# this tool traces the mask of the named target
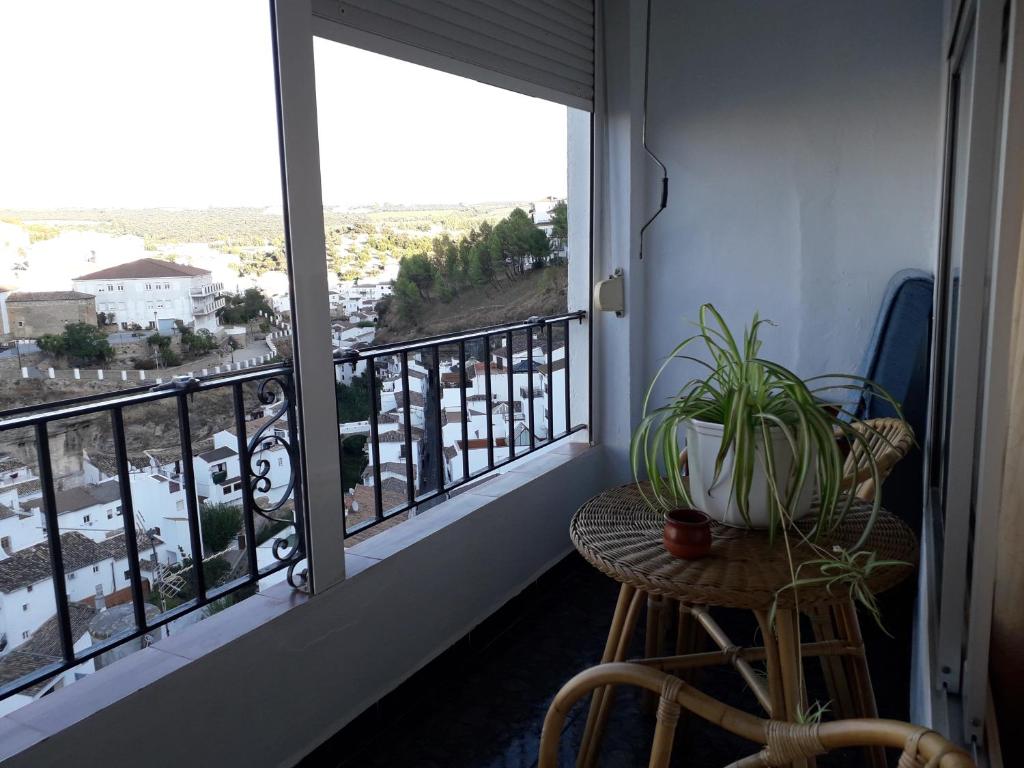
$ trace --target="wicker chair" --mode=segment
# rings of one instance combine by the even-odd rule
[[[934,731],[899,721],[878,719],[853,719],[813,724],[796,724],[758,718],[722,703],[674,677],[651,667],[632,663],[607,663],[590,668],[572,678],[556,695],[545,718],[540,743],[539,768],[557,768],[560,738],[567,714],[576,702],[597,688],[608,685],[633,685],[659,695],[656,725],[649,763],[650,768],[666,768],[670,759],[675,729],[681,710],[685,709],[741,737],[764,746],[758,753],[730,764],[727,768],[762,768],[804,763],[807,759],[840,748],[860,746],[890,747],[902,750],[898,768],[975,768],[970,756]]]
[[[893,418],[876,418],[852,423],[852,427],[864,436],[867,445],[858,442],[853,445],[844,465],[844,480],[846,487],[852,488],[857,498],[869,502],[873,501],[876,493],[875,480],[872,475],[868,460],[869,455],[873,457],[878,471],[878,483],[884,482],[896,464],[906,456],[914,444],[914,435],[907,422]]]

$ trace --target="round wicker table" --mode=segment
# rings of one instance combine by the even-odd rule
[[[686,671],[715,664],[731,664],[743,677],[767,713],[776,719],[797,720],[807,707],[800,659],[819,657],[834,710],[840,717],[878,717],[856,612],[846,586],[804,585],[797,592],[790,588],[794,570],[805,562],[820,559],[823,554],[791,532],[792,565],[781,541],[770,541],[767,532],[733,528],[713,522],[711,554],[700,560],[682,560],[669,555],[662,542],[663,514],[647,505],[637,484],[631,484],[606,490],[585,503],[573,517],[569,533],[575,547],[589,563],[622,584],[601,663],[624,660],[644,601],[648,605],[645,662],[664,670]],[[873,594],[889,589],[909,575],[916,560],[917,544],[914,534],[903,522],[883,509],[862,549],[874,553],[876,560],[900,563],[874,567],[865,582]],[[751,610],[760,624],[764,645],[753,649],[736,646],[709,613],[716,606]],[[601,736],[610,709],[613,691],[601,688],[594,694],[577,765],[595,765]],[[838,527],[815,542],[821,549],[853,549],[870,517],[872,505],[855,500]],[[667,609],[674,602],[677,612],[675,656],[659,656]],[[718,652],[692,653],[694,631],[700,626],[718,646]],[[798,613],[809,615],[814,632],[813,642],[800,642]],[[798,570],[801,579],[822,575],[813,563]],[[750,662],[765,662],[767,685]],[[884,754],[875,750],[870,761],[884,766]]]

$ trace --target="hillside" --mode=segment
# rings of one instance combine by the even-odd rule
[[[403,323],[394,313],[386,313],[375,337],[375,345],[517,321],[536,315],[549,315],[567,311],[567,269],[563,266],[528,271],[512,280],[503,276],[496,286],[474,287],[463,290],[448,304],[436,299],[423,304],[421,313],[414,324]]]

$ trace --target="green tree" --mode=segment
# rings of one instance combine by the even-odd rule
[[[205,354],[217,348],[218,344],[215,336],[208,329],[199,329],[197,332],[187,328],[181,330],[181,343],[184,349],[191,354],[196,356]]]
[[[203,545],[207,555],[222,551],[240,533],[242,521],[242,513],[239,507],[226,503],[203,503],[200,512],[200,523]]]
[[[412,280],[404,275],[400,274],[395,284],[393,295],[396,311],[400,318],[407,322],[413,322],[418,315],[423,301],[421,293]]]
[[[552,228],[551,237],[560,241],[564,241],[568,235],[567,206],[564,200],[555,204],[551,209],[550,213]]]
[[[366,374],[353,377],[350,385],[336,384],[336,394],[338,417],[339,422],[363,421],[369,419],[370,409],[370,394]]]
[[[269,316],[275,314],[273,308],[265,294],[259,288],[248,288],[242,295],[234,294],[225,296],[225,305],[217,312],[223,323],[230,325],[244,324],[253,319],[259,317],[261,311]]]
[[[38,345],[43,351],[56,356],[66,358],[69,362],[79,364],[91,364],[113,359],[114,353],[104,333],[96,326],[86,323],[74,323],[68,325],[60,335],[45,334],[38,341]]]
[[[430,292],[434,285],[435,279],[435,268],[430,259],[425,253],[419,253],[404,259],[401,263],[399,273],[400,280],[403,276],[411,282],[419,292],[421,298],[427,300],[431,298]]]

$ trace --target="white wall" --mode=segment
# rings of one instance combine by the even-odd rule
[[[701,302],[712,301],[736,327],[748,322],[755,309],[780,325],[765,332],[765,352],[806,376],[827,371],[855,371],[865,350],[888,278],[902,267],[933,268],[937,244],[943,4],[940,0],[813,2],[794,0],[763,3],[736,0],[672,2],[654,1],[648,142],[669,168],[669,207],[649,230],[642,266],[646,379],[686,331]],[[650,213],[654,211],[660,176],[652,162],[647,164]]]

